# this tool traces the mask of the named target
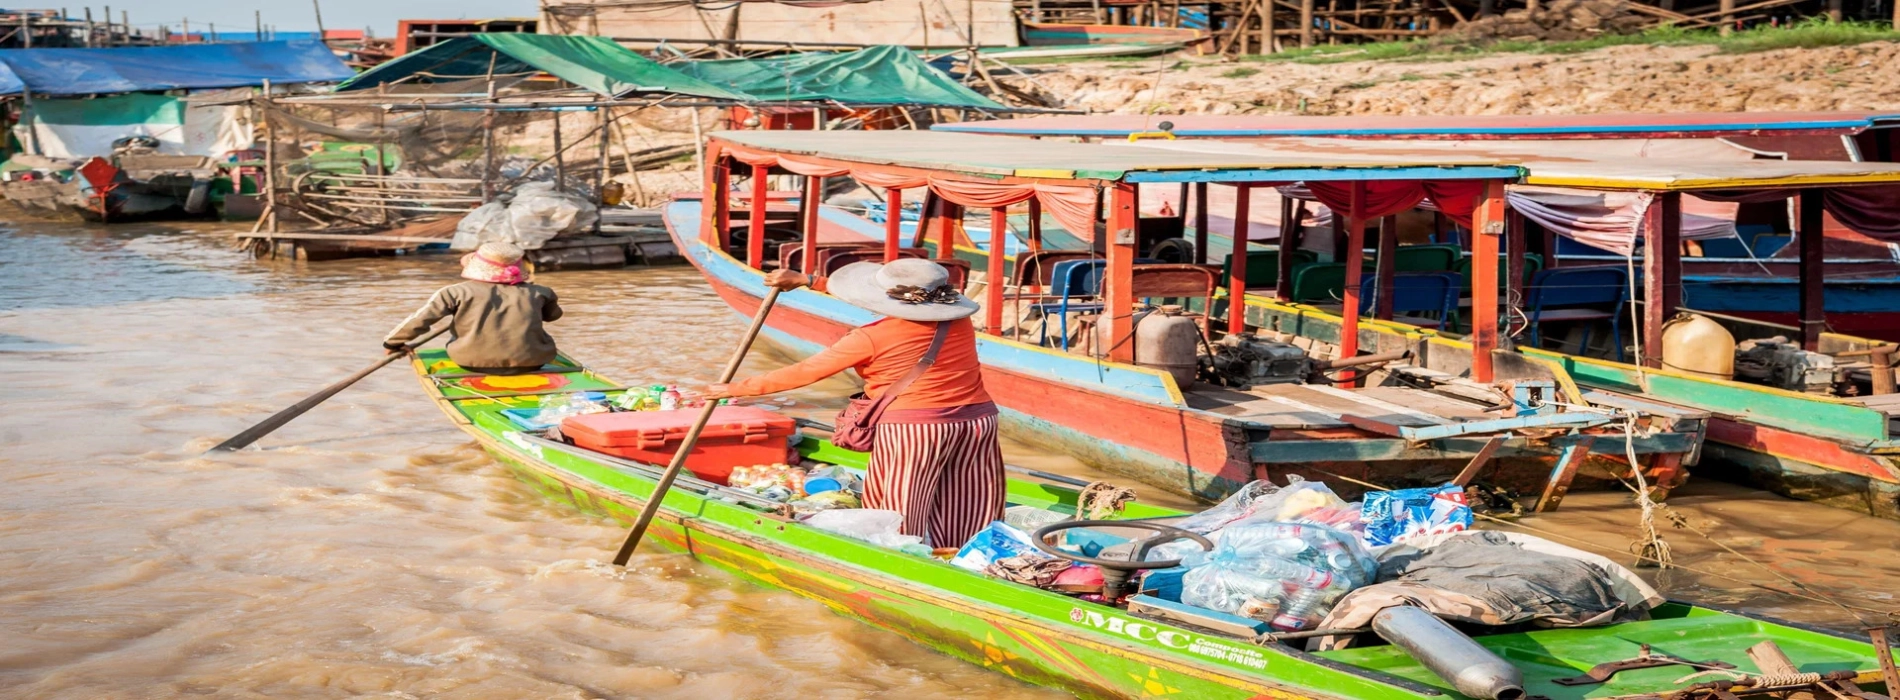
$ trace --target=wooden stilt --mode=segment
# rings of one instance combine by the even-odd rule
[[[1588,455],[1596,436],[1584,435],[1576,442],[1564,447],[1558,457],[1544,491],[1535,507],[1535,512],[1548,512],[1556,510],[1567,493],[1576,474],[1578,468]]]

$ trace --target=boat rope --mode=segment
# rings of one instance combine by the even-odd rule
[[[1790,590],[1751,580],[1685,565],[1672,563],[1673,568],[1709,578],[1724,580],[1778,594],[1819,603],[1828,603],[1847,610],[1886,616],[1892,620],[1900,621],[1900,610],[1883,610],[1847,604],[1821,595],[1802,585],[1794,584],[1801,590]],[[1569,542],[1583,548],[1614,554],[1627,553],[1599,543],[1546,528],[1505,519],[1483,513],[1473,513],[1476,518],[1489,522],[1534,532],[1554,540]],[[1390,491],[1390,488],[1321,469],[1313,469],[1346,482],[1381,491]],[[1640,553],[1637,558],[1645,558]]]
[[[1111,515],[1121,512],[1126,504],[1136,499],[1136,494],[1133,489],[1116,485],[1108,482],[1097,481],[1089,484],[1081,490],[1078,496],[1078,510],[1087,520],[1099,520],[1106,519]]]
[[[1639,538],[1630,545],[1631,552],[1644,559],[1652,561],[1660,569],[1669,569],[1674,561],[1669,544],[1663,539],[1657,529],[1655,515],[1658,505],[1652,497],[1651,490],[1635,451],[1634,442],[1638,431],[1637,422],[1637,412],[1627,410],[1624,414],[1625,422],[1625,454],[1637,483],[1636,496],[1640,510],[1639,525]]]

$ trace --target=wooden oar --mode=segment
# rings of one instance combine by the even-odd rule
[[[643,509],[612,562],[617,566],[625,566],[650,525],[668,491],[682,470],[685,461],[718,406],[718,401],[709,400],[683,438],[673,458],[644,505]],[[734,377],[762,327],[780,292],[773,288],[765,296],[752,322],[719,379],[719,384],[729,383]]]
[[[405,357],[419,347],[450,329],[450,323],[406,346],[404,352],[387,354],[376,362],[304,399],[210,449],[206,452],[233,451],[246,447],[298,417],[312,408],[372,373],[400,358]]]

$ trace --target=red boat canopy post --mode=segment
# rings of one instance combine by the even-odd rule
[[[1040,201],[1033,197],[1028,200],[1027,245],[1029,251],[1038,252],[1042,250],[1042,213]],[[1022,285],[1022,280],[1016,280],[1018,287]]]
[[[1106,241],[1106,308],[1103,316],[1109,328],[1107,355],[1111,361],[1130,363],[1134,361],[1133,324],[1133,263],[1138,254],[1137,249],[1135,184],[1116,181],[1110,195]],[[1239,315],[1230,312],[1230,323]]]
[[[806,176],[801,194],[802,214],[802,254],[801,271],[807,274],[816,274],[816,245],[818,237],[818,225],[823,188],[823,178],[814,176]]]
[[[901,189],[893,187],[888,189],[886,193],[886,210],[885,237],[883,255],[883,262],[888,263],[895,261],[899,257],[901,232],[903,198]]]
[[[1681,193],[1673,191],[1658,193],[1656,200],[1645,213],[1644,290],[1641,347],[1638,354],[1644,367],[1658,368],[1662,367],[1662,328],[1681,303]]]
[[[1194,243],[1195,257],[1193,263],[1198,264],[1206,264],[1208,259],[1207,244],[1208,244],[1207,183],[1203,182],[1197,182],[1192,185],[1194,214],[1193,219],[1193,225],[1195,229]]]
[[[1248,238],[1251,193],[1250,184],[1240,183],[1235,185],[1237,191],[1233,227],[1231,234],[1232,243],[1230,257],[1228,287],[1228,334],[1245,334],[1245,302],[1247,270]]]
[[[1494,381],[1493,351],[1498,345],[1497,321],[1499,314],[1498,293],[1499,287],[1498,272],[1499,238],[1507,233],[1505,223],[1505,191],[1503,181],[1489,181],[1474,212],[1470,240],[1474,262],[1472,266],[1472,311],[1470,340],[1472,344],[1472,380],[1488,384]]]
[[[750,206],[748,214],[747,265],[755,269],[762,269],[766,235],[765,231],[766,213],[768,201],[769,167],[761,165],[752,165],[750,194]]]
[[[992,335],[1001,336],[1002,332],[1006,239],[1008,235],[1007,224],[1007,206],[997,206],[990,209],[990,228],[989,249],[986,257],[985,292],[983,304],[986,322],[986,331]]]
[[[1305,211],[1303,202],[1282,194],[1281,199],[1282,204],[1280,230],[1278,241],[1277,273],[1275,294],[1277,299],[1284,302],[1292,302],[1292,272],[1294,265],[1294,255],[1301,248],[1303,235],[1300,223]]]
[[[931,215],[934,220],[933,225],[938,241],[935,258],[942,260],[955,258],[956,232],[960,225],[963,212],[961,206],[952,203],[941,197],[937,197],[935,210]]]
[[[1820,336],[1825,329],[1826,321],[1824,306],[1824,276],[1823,189],[1805,189],[1800,191],[1798,202],[1798,229],[1796,235],[1799,257],[1799,311],[1802,349],[1818,353]]]
[[[730,251],[731,221],[731,184],[732,160],[729,158],[722,157],[717,159],[712,174],[713,178],[715,222],[718,249],[723,252]]]
[[[1339,359],[1345,359],[1358,355],[1358,328],[1360,317],[1360,288],[1363,274],[1364,222],[1362,216],[1365,206],[1367,185],[1364,181],[1353,181],[1351,185],[1348,211],[1335,213],[1336,220],[1341,221],[1346,232],[1344,261],[1346,277],[1342,294],[1343,298],[1342,321],[1339,342]],[[1350,384],[1355,373],[1348,371],[1340,376]]]

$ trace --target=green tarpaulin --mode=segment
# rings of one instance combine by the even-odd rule
[[[747,96],[665,67],[603,37],[506,33],[488,33],[456,38],[386,62],[339,85],[338,91],[360,90],[419,76],[407,82],[436,82],[483,79],[491,74],[518,78],[522,73],[541,71],[601,95],[617,97],[632,93],[668,93],[742,102],[755,101]]]
[[[769,58],[698,61],[669,64],[681,72],[733,91],[744,92],[760,102],[834,102],[848,104],[893,105],[920,105],[997,110],[1009,109],[958,83],[918,58],[913,51],[897,46],[878,46],[844,53],[808,53]]]

